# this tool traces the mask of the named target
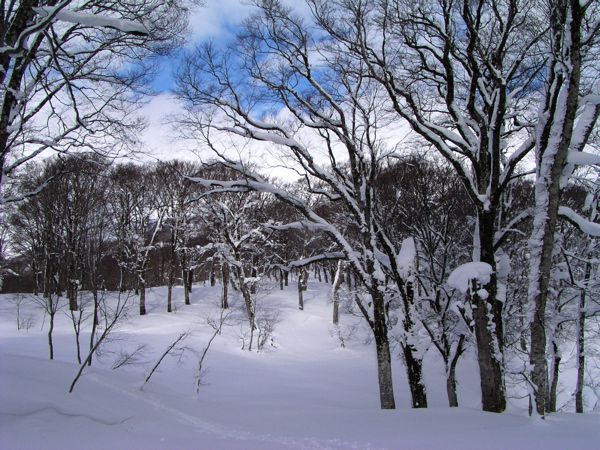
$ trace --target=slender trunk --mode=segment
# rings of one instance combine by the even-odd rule
[[[69,310],[72,311],[78,311],[79,308],[77,300],[77,285],[75,281],[69,280],[67,284],[67,294],[69,305]]]
[[[71,311],[71,317],[74,329],[76,345],[76,355],[78,363],[79,364],[81,364],[81,353],[80,338],[79,340],[80,335],[81,313],[78,320],[76,317],[73,311]]]
[[[280,268],[279,277],[280,290],[283,290],[284,288],[284,277],[283,272]]]
[[[172,287],[171,280],[169,280],[169,283],[167,287],[167,311],[168,313],[172,312]]]
[[[325,283],[329,283],[328,275],[328,271],[324,266],[323,268],[323,278],[324,276]]]
[[[458,403],[456,383],[456,376],[454,367],[449,367],[447,372],[446,387],[449,407],[458,407]]]
[[[332,288],[333,306],[333,324],[338,324],[339,320],[339,290],[341,283],[341,273],[343,264],[342,261],[339,261],[337,267],[334,283]],[[326,274],[326,271],[323,272]]]
[[[547,411],[551,413],[556,412],[557,394],[557,390],[559,377],[559,373],[561,358],[561,354],[556,342],[552,339],[553,358],[552,365],[552,377],[548,394],[546,405]]]
[[[140,281],[138,289],[139,291],[139,297],[140,315],[145,315],[146,313],[146,295],[145,283],[144,281]]]
[[[550,33],[552,50],[548,73],[547,91],[543,110],[540,114],[536,147],[535,207],[532,233],[530,239],[530,279],[528,293],[528,300],[533,313],[531,323],[531,347],[530,354],[531,378],[534,388],[536,412],[544,417],[548,383],[546,348],[545,317],[554,248],[554,241],[561,190],[561,181],[571,142],[575,120],[579,106],[581,66],[581,48],[582,42],[581,31],[584,13],[582,5],[578,1],[570,0],[553,4],[550,17]]]
[[[93,289],[92,293],[93,295],[93,314],[92,331],[91,329],[89,347],[91,353],[92,348],[93,350],[96,331],[97,326],[99,322],[98,317],[98,294],[97,289]],[[87,361],[88,366],[91,366],[92,362],[92,355],[90,355]]]
[[[299,305],[299,309],[302,310],[304,309],[304,304],[303,293],[307,288],[307,284],[308,272],[303,268],[299,270],[298,281],[298,287]]]
[[[221,309],[228,309],[229,305],[228,304],[228,296],[229,274],[229,266],[223,263],[221,266],[222,278],[222,286]]]
[[[575,405],[576,413],[583,413],[584,404],[583,399],[584,378],[585,368],[585,322],[586,316],[585,312],[586,304],[586,290],[582,289],[579,300],[578,310],[577,333],[576,349],[577,351],[577,376],[575,398]],[[586,263],[585,280],[589,280],[591,273],[591,263]]]
[[[298,306],[299,310],[303,310],[304,309],[304,305],[303,292],[301,276],[298,279],[298,287],[297,285],[298,291],[298,302],[299,300]]]
[[[251,292],[248,286],[244,281],[243,277],[240,273],[238,276],[239,277],[240,287],[244,301],[251,331],[255,330],[256,327],[255,322],[255,317]]]
[[[446,384],[449,407],[458,407],[458,402],[456,384],[456,366],[459,359],[463,352],[463,348],[465,337],[465,335],[461,335],[455,352],[451,359],[447,365],[447,377]]]
[[[288,271],[284,271],[284,283],[287,288],[289,281],[289,273]]]
[[[190,305],[190,294],[188,278],[187,270],[183,270],[182,272],[182,276],[184,292],[184,304],[186,305]]]
[[[54,356],[53,341],[53,339],[54,317],[55,313],[51,312],[50,314],[49,312],[50,321],[48,335],[49,352],[49,356],[50,360],[53,360]]]
[[[189,293],[193,292],[193,286],[194,274],[194,270],[193,268],[189,268],[187,274],[187,283],[188,291]]]

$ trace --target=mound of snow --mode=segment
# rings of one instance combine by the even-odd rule
[[[469,290],[471,280],[476,280],[485,285],[490,281],[490,277],[493,272],[492,268],[489,264],[482,262],[470,262],[459,266],[451,272],[448,278],[447,283],[449,286],[458,290],[464,294]]]

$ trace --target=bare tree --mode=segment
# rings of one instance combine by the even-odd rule
[[[398,247],[388,237],[377,216],[374,182],[379,171],[381,157],[388,152],[379,137],[379,131],[386,123],[380,100],[380,93],[370,80],[348,69],[345,53],[327,45],[320,45],[307,24],[277,2],[264,2],[247,25],[235,47],[222,54],[209,46],[198,49],[187,61],[179,76],[179,94],[189,105],[189,116],[183,121],[220,156],[223,164],[241,174],[241,179],[234,181],[197,179],[200,184],[215,188],[215,192],[232,191],[266,191],[293,207],[303,216],[302,220],[272,228],[281,230],[303,228],[327,234],[337,245],[338,256],[346,258],[368,293],[368,299],[356,298],[375,336],[381,408],[395,408],[391,372],[391,362],[387,318],[390,312],[389,303],[394,300],[402,320],[402,346],[414,407],[425,407],[427,403],[422,376],[422,362],[415,347],[414,331],[418,323],[415,317],[413,285],[403,277],[403,270],[397,263]],[[216,137],[221,133],[273,144],[283,150],[287,158],[295,161],[312,193],[339,204],[346,214],[350,226],[339,227],[319,214],[309,203],[285,189],[277,188],[241,163],[227,158]],[[290,112],[293,123],[280,123],[270,116],[260,116],[254,109],[259,96]],[[316,159],[311,145],[304,145],[296,134],[299,129],[310,131],[325,151],[329,168],[325,169]],[[386,273],[394,281],[390,287],[386,281]],[[338,151],[345,152],[341,161]],[[319,56],[319,65],[312,62]],[[319,262],[316,255],[311,262]]]
[[[485,287],[487,298],[473,297],[474,317],[484,410],[501,412],[506,406],[503,376],[503,354],[504,336],[501,301],[498,297],[496,258],[505,234],[510,228],[502,224],[526,218],[525,214],[512,218],[502,217],[501,208],[509,186],[519,174],[519,164],[529,152],[542,146],[555,119],[553,99],[565,99],[557,88],[570,77],[556,74],[555,69],[566,61],[557,54],[566,49],[564,42],[597,48],[591,36],[598,31],[594,1],[571,7],[568,2],[523,2],[516,0],[464,2],[442,0],[425,3],[412,0],[393,0],[375,3],[347,0],[332,2],[309,0],[315,19],[327,35],[363,64],[369,75],[383,87],[390,101],[390,107],[449,162],[458,174],[477,213],[473,249],[473,260],[488,263],[494,271]],[[541,383],[545,347],[536,340],[533,359],[538,366],[535,384]],[[586,36],[574,35],[568,38],[571,26],[578,34],[584,22],[591,34]],[[577,50],[563,54],[576,59],[564,66],[577,69]],[[574,115],[581,111],[575,103],[560,109]],[[554,135],[569,140],[568,124]],[[542,119],[537,114],[537,105],[545,105]],[[590,116],[583,115],[582,128],[588,127]],[[541,325],[534,327],[536,335],[541,335]],[[556,174],[561,172],[563,164],[559,161]]]
[[[129,274],[134,277],[137,290],[139,294],[139,307],[140,315],[146,315],[145,297],[147,284],[146,275],[151,255],[158,240],[158,234],[161,229],[164,216],[164,208],[155,202],[155,186],[151,181],[151,169],[147,167],[141,167],[131,164],[116,166],[111,177],[112,181],[110,209],[114,222],[114,231],[117,241],[116,255],[121,271],[121,283],[120,290],[124,290],[125,275]]]
[[[85,359],[80,365],[78,372],[72,381],[68,393],[72,393],[76,384],[82,375],[86,366],[90,365],[93,354],[97,352],[100,347],[113,330],[126,318],[130,304],[130,293],[124,295],[119,292],[116,299],[104,296],[101,297],[100,306],[99,305],[102,327],[102,331],[96,339],[93,345]]]
[[[546,308],[554,248],[554,236],[557,225],[561,192],[566,185],[571,174],[588,141],[591,132],[600,114],[600,101],[597,94],[589,92],[584,80],[587,71],[597,72],[598,47],[600,43],[600,9],[595,2],[580,2],[566,0],[550,4],[547,14],[550,27],[548,37],[546,76],[536,133],[535,148],[536,161],[535,212],[530,244],[530,261],[528,297],[532,311],[531,322],[531,377],[535,398],[535,409],[539,415],[545,416],[548,379],[546,348]],[[572,211],[563,208],[563,213],[572,220],[581,224],[587,221]]]
[[[79,2],[68,0],[3,2],[0,29],[0,184],[2,188],[2,202],[16,201],[38,192],[47,184],[42,183],[16,197],[5,195],[3,187],[8,176],[15,175],[23,165],[48,150],[64,152],[79,148],[94,149],[105,154],[115,154],[134,143],[133,134],[143,124],[135,114],[135,91],[139,92],[152,69],[151,56],[166,53],[177,41],[185,27],[185,10],[181,1],[166,2],[146,0],[129,3],[110,0]]]

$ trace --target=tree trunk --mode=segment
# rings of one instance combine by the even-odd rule
[[[569,0],[552,5],[550,19],[552,52],[549,66],[547,88],[544,109],[540,112],[536,148],[536,163],[535,202],[533,227],[530,239],[530,277],[528,293],[528,301],[532,310],[530,364],[532,368],[531,379],[534,386],[536,412],[544,417],[548,383],[546,348],[545,317],[549,283],[551,276],[554,242],[563,173],[569,150],[579,103],[581,67],[581,32],[583,16],[583,8],[578,1]]]
[[[193,292],[194,271],[194,269],[193,268],[189,268],[187,274],[187,283],[188,291],[189,293]]]
[[[407,376],[411,393],[412,405],[413,408],[426,408],[427,406],[426,388],[423,382],[422,365],[422,359],[418,358],[414,356],[412,346],[408,345],[403,345],[402,348],[407,370]]]
[[[376,347],[378,379],[380,398],[380,405],[381,409],[395,409],[395,402],[393,388],[393,383],[390,351],[388,333],[386,321],[384,299],[382,293],[376,289],[371,291],[374,314],[372,328],[374,335]]]
[[[479,259],[492,267],[493,272],[487,284],[479,286],[475,279],[472,283],[470,298],[473,312],[482,398],[482,410],[492,412],[503,412],[506,407],[506,399],[503,372],[503,338],[502,303],[497,300],[497,284],[494,246],[495,226],[495,216],[493,211],[478,211]],[[481,288],[487,292],[487,298],[482,298],[478,293]]]
[[[555,341],[553,339],[552,344],[553,352],[552,377],[552,381],[551,381],[546,404],[547,411],[551,413],[556,412],[557,394],[557,390],[559,377],[559,373],[561,358],[561,354],[559,349]]]
[[[298,302],[299,300],[298,306],[299,310],[304,310],[304,306],[303,291],[301,277],[299,277],[298,280],[298,287],[297,285],[298,291]]]
[[[584,404],[583,401],[584,376],[585,370],[585,323],[586,315],[585,311],[586,305],[586,290],[582,289],[579,300],[578,310],[577,333],[576,347],[577,353],[577,376],[575,396],[575,405],[576,413],[583,413]],[[586,263],[585,280],[589,280],[591,273],[591,263]]]
[[[473,317],[475,324],[475,332],[478,356],[478,360],[480,376],[480,382],[482,397],[482,407],[484,411],[495,412],[501,412],[505,410],[506,406],[506,401],[503,380],[502,363],[499,359],[498,343],[497,338],[491,330],[493,329],[493,324],[490,319],[491,313],[491,304],[480,298],[476,291],[472,290],[471,299],[473,307]]]
[[[67,294],[69,305],[69,310],[72,311],[78,311],[79,308],[77,300],[77,283],[69,279],[67,285]]]
[[[188,277],[189,279],[188,271],[183,269],[182,276],[184,292],[184,304],[186,305],[190,305],[190,289],[189,282]]]
[[[229,305],[228,304],[228,296],[229,274],[229,267],[226,263],[222,263],[221,267],[222,283],[221,309],[228,309]]]
[[[339,320],[339,289],[341,285],[341,273],[343,264],[342,261],[339,261],[337,267],[334,283],[332,288],[333,306],[333,324],[338,324]],[[326,271],[323,272],[326,274]]]
[[[172,286],[170,281],[169,279],[169,283],[167,287],[167,311],[168,313],[172,312]]]
[[[54,312],[49,314],[50,321],[48,334],[49,354],[49,360],[53,360],[54,357],[53,340],[54,316]]]
[[[90,335],[89,348],[91,352],[92,348],[93,350],[96,331],[99,322],[98,317],[98,293],[97,289],[93,289],[92,293],[93,297],[93,316],[92,329]],[[91,366],[92,362],[92,358],[91,354],[87,361],[88,366]]]
[[[251,291],[247,283],[245,283],[245,279],[242,268],[237,268],[237,276],[239,285],[245,305],[251,331],[251,332],[256,329],[255,319],[254,308]],[[251,337],[252,340],[252,333]]]
[[[140,315],[145,315],[146,313],[146,298],[145,293],[146,295],[145,282],[140,280],[138,288],[139,292],[139,297]]]
[[[289,273],[288,271],[284,271],[284,283],[287,288],[289,281]]]
[[[458,361],[460,357],[463,352],[463,346],[465,338],[465,335],[461,335],[458,342],[456,350],[450,361],[447,365],[447,377],[446,384],[449,407],[458,407],[458,402],[456,386],[456,366]]]
[[[308,272],[303,268],[299,270],[298,279],[298,289],[299,305],[299,309],[302,310],[304,309],[304,304],[303,293],[307,288],[307,284]]]

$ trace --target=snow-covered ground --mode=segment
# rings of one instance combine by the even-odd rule
[[[232,298],[233,312],[207,353],[198,396],[195,387],[198,359],[213,331],[206,318],[219,319],[219,287],[195,286],[190,307],[183,305],[181,290],[175,289],[176,312],[166,313],[166,289],[158,288],[148,291],[148,315],[138,317],[134,297],[129,317],[112,333],[101,354],[69,395],[68,388],[77,371],[73,326],[64,310],[59,313],[55,331],[55,361],[48,360],[47,333],[48,321],[30,301],[21,304],[20,318],[31,318],[29,330],[17,330],[15,295],[0,295],[0,449],[318,449],[567,449],[596,448],[600,445],[599,415],[556,414],[543,421],[528,418],[526,412],[513,405],[507,413],[498,415],[479,411],[477,367],[473,359],[465,356],[458,366],[460,408],[447,409],[443,371],[431,351],[425,363],[430,409],[411,410],[403,367],[398,359],[394,362],[397,411],[381,411],[379,407],[374,351],[359,328],[348,337],[349,324],[359,321],[354,316],[342,315],[345,349],[330,323],[331,311],[327,284],[311,282],[305,296],[305,311],[297,310],[297,288],[274,289],[259,296],[259,311],[272,317],[279,314],[271,340],[260,353],[242,350],[242,337],[248,332],[239,299]],[[185,330],[191,334],[166,358],[142,390],[144,379],[166,348]],[[132,364],[113,370],[112,366],[121,356],[141,345],[145,348]],[[89,334],[81,333],[85,348]]]

